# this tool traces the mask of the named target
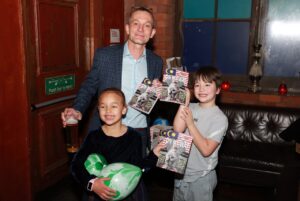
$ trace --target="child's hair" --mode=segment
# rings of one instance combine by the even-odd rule
[[[107,88],[102,91],[99,95],[98,98],[98,102],[103,94],[104,96],[104,94],[109,92],[110,93],[114,93],[119,96],[120,96],[121,100],[122,103],[124,103],[122,104],[126,106],[125,96],[124,94],[120,89],[112,87],[113,88]]]
[[[197,81],[201,79],[204,81],[211,83],[214,81],[216,84],[217,88],[219,88],[221,84],[222,80],[221,79],[221,74],[219,70],[215,67],[211,66],[202,66],[204,67],[200,67],[194,74],[193,79],[193,87],[196,82]]]

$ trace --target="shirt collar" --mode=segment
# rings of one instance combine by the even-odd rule
[[[130,57],[128,56],[132,57],[132,56],[129,51],[128,46],[128,42],[126,42],[124,46],[123,57]],[[144,50],[140,58],[138,59],[144,58],[146,55],[146,48],[144,48]]]

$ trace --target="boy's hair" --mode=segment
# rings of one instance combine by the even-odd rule
[[[102,95],[109,92],[111,93],[115,93],[116,95],[120,96],[121,100],[121,101],[125,107],[126,105],[125,96],[123,92],[119,89],[118,88],[110,87],[112,88],[107,88],[102,91],[99,95],[98,97],[98,101],[99,101]]]
[[[193,79],[193,87],[197,80],[201,79],[207,82],[212,83],[214,81],[216,84],[217,88],[219,88],[221,84],[222,80],[221,79],[221,74],[219,70],[215,67],[211,66],[202,66],[204,67],[200,67],[194,74]]]
[[[148,8],[143,6],[134,6],[130,8],[132,9],[131,10],[129,14],[128,20],[127,24],[128,23],[129,25],[133,14],[134,13],[138,11],[143,11],[149,13],[151,17],[153,22],[152,24],[152,28],[155,28],[156,23],[155,20],[153,13],[153,12],[152,8]]]

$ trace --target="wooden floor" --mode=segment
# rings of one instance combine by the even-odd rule
[[[214,201],[273,201],[273,189],[264,188],[246,187],[241,186],[218,183],[217,187],[214,194]],[[36,196],[34,201],[81,201],[81,190],[71,176],[68,176],[55,185],[51,187],[40,193]],[[150,201],[172,201],[173,178],[173,174],[169,172],[162,170],[158,170],[158,172],[153,172],[146,177],[145,178],[145,182],[147,186]],[[300,196],[298,196],[298,201],[300,201]]]

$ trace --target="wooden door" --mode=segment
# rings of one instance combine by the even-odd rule
[[[31,147],[31,152],[33,187],[34,192],[41,190],[56,182],[69,173],[69,160],[65,145],[65,137],[60,118],[60,114],[64,108],[70,106],[86,73],[90,68],[92,48],[92,40],[90,8],[90,0],[28,0],[27,3],[25,20],[27,37],[27,60],[29,91],[29,99],[31,103],[31,117],[32,133],[30,141]]]
[[[60,114],[66,107],[71,106],[82,81],[91,67],[94,51],[98,47],[109,44],[108,40],[109,28],[120,29],[120,44],[124,39],[124,4],[123,0],[112,1],[100,0],[26,0],[24,4],[24,30],[26,41],[26,58],[28,90],[28,96],[31,104],[30,121],[31,128],[30,143],[32,171],[32,182],[33,192],[39,191],[58,181],[69,173],[69,165],[70,159],[66,151],[64,130],[61,123]],[[79,133],[82,139],[85,133]]]

